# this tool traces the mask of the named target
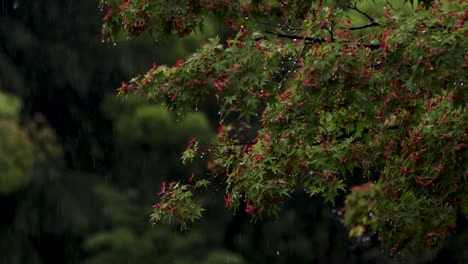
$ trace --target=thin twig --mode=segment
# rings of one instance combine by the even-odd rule
[[[371,27],[376,27],[381,25],[377,22],[373,21],[369,22],[368,24],[360,26],[352,27],[349,28],[349,30],[357,30],[366,28]]]
[[[374,20],[373,18],[364,12],[358,9],[356,5],[357,4],[350,4],[348,7],[353,10],[354,10],[368,18],[372,23]]]
[[[286,81],[289,76],[295,67],[298,61],[303,54],[305,49],[306,44],[305,41],[305,37],[304,37],[301,39],[305,42],[304,43],[302,46],[301,50],[297,56],[296,57],[294,61],[292,66],[288,69],[287,73],[285,74],[280,82],[280,86],[279,89],[282,89],[283,85]]]
[[[269,34],[271,34],[276,36],[279,37],[293,39],[302,39],[306,41],[309,41],[313,43],[321,43],[326,41],[323,39],[307,37],[303,37],[294,35],[289,35],[276,32],[268,31],[267,29],[266,33]]]
[[[375,50],[381,48],[381,45],[379,44],[363,44],[363,46],[372,50]]]
[[[253,19],[254,22],[260,24],[267,26],[273,27],[274,28],[278,28],[282,30],[291,31],[299,31],[303,29],[301,28],[296,28],[290,27],[280,24],[276,24],[276,25],[272,23],[262,21],[255,19]]]
[[[326,42],[325,39],[315,38],[308,37],[304,37],[293,35],[288,35],[275,32],[267,31],[266,32],[266,33],[274,35],[278,37],[292,39],[302,39],[310,42],[306,42],[307,44],[314,43],[321,43]],[[382,46],[379,44],[363,44],[363,46],[372,50],[374,50],[379,48]]]
[[[331,42],[334,42],[333,32],[335,25],[335,24],[333,21],[330,25],[330,28],[326,27],[325,28],[327,32],[328,32],[330,36]]]

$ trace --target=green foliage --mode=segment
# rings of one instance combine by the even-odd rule
[[[24,129],[20,128],[17,123],[18,115],[20,104],[19,100],[15,97],[0,92],[0,172],[0,194],[8,195],[17,191],[30,183],[35,159],[35,146],[28,137]]]
[[[119,121],[116,126],[116,139],[119,144],[127,144],[131,146],[138,146],[138,144],[148,143],[153,146],[157,146],[161,144],[174,143],[177,139],[174,134],[169,132],[174,130],[175,124],[167,110],[159,106],[152,106],[148,105],[136,109],[133,115],[128,115],[121,119]],[[149,134],[152,136],[148,138]]]
[[[200,219],[204,210],[201,206],[193,201],[193,192],[200,188],[205,187],[207,183],[206,180],[200,180],[192,189],[190,185],[184,185],[179,182],[172,182],[166,185],[163,181],[160,193],[161,197],[161,201],[154,205],[155,210],[151,216],[151,222],[154,224],[164,221],[171,222],[174,217],[181,223],[181,229],[183,230],[187,228],[187,223],[192,222],[197,219]]]
[[[218,264],[225,263],[236,264],[240,264],[245,263],[241,256],[238,255],[228,251],[223,250],[219,250],[217,251],[213,251],[206,259],[203,263],[208,264]]]
[[[32,174],[34,159],[34,146],[27,137],[26,133],[13,122],[11,121],[0,120],[0,169],[2,172],[0,175],[0,194],[10,194],[22,188],[30,182]]]
[[[134,261],[136,262],[145,260],[148,261],[155,261],[152,257],[152,251],[154,250],[155,234],[151,231],[144,234],[137,234],[134,230],[129,227],[121,227],[108,232],[104,231],[98,233],[86,241],[85,247],[88,252],[94,253],[92,257],[88,259],[85,263],[89,264],[108,263],[110,262],[115,263],[128,263],[128,261]]]
[[[368,183],[363,185],[353,187],[350,194],[346,198],[346,204],[345,225],[350,226],[349,237],[361,237],[366,233],[370,233],[376,230],[377,226],[377,221],[375,216],[376,208],[376,202],[377,192],[375,184]]]
[[[134,190],[130,190],[123,192],[119,192],[115,190],[110,187],[103,184],[97,184],[94,188],[94,193],[97,199],[102,207],[102,218],[105,219],[108,224],[122,225],[126,225],[135,224],[136,219],[135,216],[138,215],[139,211],[137,207],[135,207],[135,203],[137,203],[137,195]],[[118,205],[117,209],[115,206],[107,206],[111,204],[116,204]]]
[[[175,0],[171,5],[142,1],[106,1],[111,16],[105,16],[103,36],[108,39],[121,35],[128,37],[149,33],[156,38],[167,32],[185,36],[203,25],[202,20],[209,16],[223,17],[227,26],[238,32],[225,43],[219,38],[209,40],[187,60],[180,60],[173,66],[155,65],[145,74],[135,77],[120,87],[119,94],[135,93],[162,102],[177,113],[192,109],[208,98],[215,98],[219,104],[221,120],[216,146],[205,151],[194,140],[182,157],[185,161],[202,153],[210,152],[213,159],[211,164],[215,177],[223,174],[226,184],[225,205],[236,211],[245,203],[245,211],[256,219],[266,213],[278,215],[283,199],[301,187],[311,196],[321,195],[332,204],[341,195],[372,179],[372,186],[364,191],[355,191],[347,195],[346,222],[353,237],[376,231],[387,250],[394,255],[405,247],[434,246],[455,229],[455,220],[466,197],[467,179],[467,94],[464,84],[468,68],[466,58],[467,45],[465,21],[466,1],[432,2],[430,10],[420,6],[411,10],[407,4],[404,9],[372,1],[349,1],[346,9],[302,1],[196,1],[188,5]],[[161,191],[162,201],[155,206],[153,223],[176,215],[181,225],[200,217],[201,209],[193,200],[193,188],[206,185],[208,179],[201,179],[192,186],[173,181]],[[374,16],[361,11],[360,4],[386,11]],[[359,14],[367,23],[350,21]]]
[[[18,115],[21,105],[21,104],[18,98],[8,95],[4,93],[0,93],[0,118],[2,119],[6,119],[15,121],[18,119]]]
[[[145,103],[133,96],[130,96],[123,101],[119,100],[115,100],[105,103],[105,111],[111,115],[111,118],[116,119],[115,131],[116,133],[116,143],[123,149],[128,149],[140,147],[146,145],[155,148],[165,146],[172,146],[185,142],[191,137],[197,136],[204,144],[210,143],[214,136],[212,132],[207,119],[202,113],[196,112],[188,113],[181,116],[180,112],[175,116],[163,106]]]

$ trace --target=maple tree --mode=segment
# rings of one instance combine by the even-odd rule
[[[184,162],[205,154],[211,157],[209,165],[213,172],[211,177],[192,176],[185,182],[164,183],[160,191],[161,201],[155,204],[151,220],[154,224],[175,217],[182,227],[202,216],[203,209],[195,196],[216,179],[226,183],[225,205],[234,211],[241,209],[256,219],[265,214],[278,215],[283,199],[301,188],[311,195],[321,195],[332,205],[337,197],[345,195],[345,223],[349,228],[350,236],[361,236],[377,232],[380,239],[393,255],[406,247],[423,245],[431,247],[455,230],[457,216],[468,213],[467,154],[467,93],[464,87],[468,64],[466,29],[467,1],[425,1],[411,9],[395,8],[387,2],[351,0],[333,4],[324,1],[222,0],[153,1],[143,0],[107,0],[100,3],[108,8],[103,21],[103,37],[108,43],[123,38],[136,38],[146,33],[157,40],[170,33],[183,37],[202,29],[208,17],[220,18],[234,33],[228,40],[210,39],[186,60],[180,60],[173,66],[155,65],[146,73],[121,84],[119,94],[136,93],[153,100],[159,100],[176,112],[193,111],[206,99],[215,98],[219,105],[221,120],[216,144],[204,146],[192,139],[182,157]],[[381,16],[360,10],[364,3],[384,12]]]

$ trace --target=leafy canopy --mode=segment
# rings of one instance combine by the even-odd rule
[[[160,101],[176,111],[189,111],[196,108],[203,100],[214,99],[218,102],[221,118],[216,145],[203,146],[193,139],[182,156],[185,161],[207,152],[211,157],[212,177],[164,184],[160,191],[161,201],[155,205],[151,221],[155,223],[175,217],[184,228],[188,222],[200,217],[203,211],[195,195],[216,179],[226,183],[225,205],[234,211],[243,210],[255,219],[265,214],[278,214],[282,200],[301,188],[311,195],[321,195],[332,205],[341,194],[346,196],[345,223],[350,229],[350,236],[363,236],[377,232],[381,241],[393,255],[405,247],[424,245],[432,247],[455,229],[457,215],[467,213],[467,94],[464,84],[468,68],[466,19],[467,1],[444,1],[415,6],[378,1],[343,1],[335,5],[323,2],[299,1],[244,0],[230,1],[222,0],[156,1],[140,0],[118,1],[102,1],[108,11],[103,21],[103,36],[108,42],[148,34],[157,39],[173,34],[183,37],[203,28],[203,21],[209,17],[218,17],[234,33],[227,40],[211,39],[186,60],[179,60],[174,66],[154,65],[148,72],[121,84],[119,94],[135,93]],[[362,11],[365,5],[371,12]]]

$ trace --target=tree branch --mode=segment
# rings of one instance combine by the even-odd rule
[[[372,21],[367,24],[362,26],[350,27],[349,30],[357,30],[366,28],[371,27],[377,27],[381,25],[378,22]]]
[[[354,10],[359,13],[363,15],[369,19],[369,21],[374,22],[374,19],[370,16],[364,12],[358,9],[355,3],[351,4],[351,3],[347,6],[351,9]]]
[[[303,54],[305,49],[306,44],[305,42],[302,46],[301,50],[297,56],[296,57],[293,64],[288,70],[286,74],[285,74],[280,82],[280,89],[282,89],[283,85],[286,81],[289,76],[296,65],[299,59]],[[303,40],[305,39],[304,37]]]
[[[269,34],[275,35],[275,36],[283,38],[287,38],[295,40],[300,39],[307,41],[309,41],[313,43],[321,43],[326,41],[323,39],[307,37],[303,37],[294,35],[289,35],[276,32],[268,31],[267,29],[266,33]]]
[[[256,23],[271,27],[276,28],[278,28],[282,30],[291,31],[298,31],[303,29],[301,28],[296,28],[287,26],[280,24],[276,24],[276,25],[272,23],[261,21],[256,19],[252,20]]]
[[[290,35],[274,32],[270,31],[266,31],[266,33],[274,35],[278,37],[291,39],[295,40],[299,39],[303,39],[305,41],[309,41],[309,43],[307,44],[314,43],[321,43],[325,42],[325,39],[315,38],[307,37],[303,37],[294,35]],[[372,50],[374,50],[379,48],[382,46],[379,44],[363,44],[363,46]]]

